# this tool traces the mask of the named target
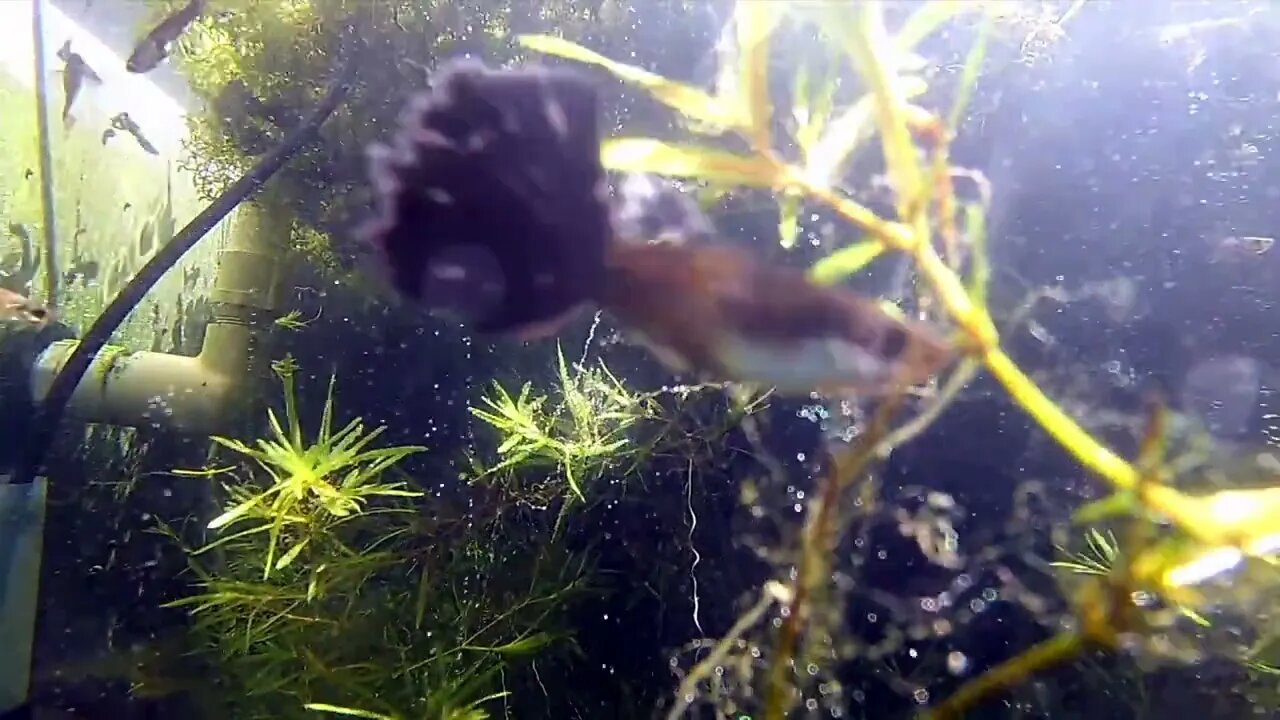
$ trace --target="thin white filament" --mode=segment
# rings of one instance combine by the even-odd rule
[[[692,601],[693,605],[692,616],[693,622],[700,636],[706,636],[700,622],[700,601],[696,573],[696,568],[700,562],[700,555],[695,546],[693,538],[697,523],[697,517],[692,504],[692,487],[693,467],[692,458],[688,463],[688,468],[686,484],[686,494],[688,511],[691,520],[687,538],[693,557],[689,572],[692,584]]]

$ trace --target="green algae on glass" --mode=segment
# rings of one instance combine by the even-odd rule
[[[195,213],[198,202],[188,174],[173,169],[125,141],[102,145],[96,107],[85,108],[83,120],[65,131],[59,124],[53,144],[53,178],[40,178],[37,152],[35,107],[31,91],[0,68],[0,100],[6,108],[5,122],[0,124],[0,176],[8,180],[0,190],[0,259],[18,253],[20,243],[7,229],[10,223],[25,225],[34,235],[38,252],[41,216],[40,185],[47,182],[53,186],[59,243],[57,265],[63,272],[58,301],[58,319],[78,330],[84,330],[149,257],[171,234],[175,219]],[[169,274],[112,338],[132,350],[148,350],[173,339],[167,330],[181,323],[192,299],[188,294],[206,291],[210,277],[184,288],[184,273],[194,267],[211,265],[217,251],[216,242],[195,249],[180,263],[179,270]],[[33,299],[41,300],[45,262],[33,285]],[[93,280],[83,274],[88,267],[97,275]]]

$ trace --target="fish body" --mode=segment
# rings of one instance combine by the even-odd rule
[[[62,113],[63,124],[69,125],[73,123],[70,111],[74,103],[83,88],[86,80],[99,85],[102,81],[100,77],[88,64],[80,54],[71,51],[69,39],[58,51],[58,57],[64,60],[65,65],[63,73],[64,107]]]
[[[847,391],[874,395],[926,380],[952,357],[951,347],[927,328],[892,317],[871,300],[846,290],[815,285],[801,270],[768,264],[735,247],[710,242],[711,225],[692,202],[678,202],[649,182],[624,181],[612,202],[600,160],[596,94],[592,83],[573,71],[532,67],[495,71],[471,60],[443,65],[430,93],[414,98],[401,118],[401,127],[393,141],[370,149],[370,171],[379,213],[362,231],[380,253],[393,288],[430,309],[462,317],[480,332],[502,333],[528,339],[554,334],[583,307],[596,306],[611,314],[669,367],[721,379],[773,386],[782,392]]]
[[[1229,235],[1217,239],[1212,249],[1210,257],[1210,263],[1247,261],[1255,257],[1266,254],[1275,245],[1275,238],[1263,236],[1241,236]]]
[[[208,0],[190,0],[186,5],[164,19],[141,40],[131,54],[126,63],[127,71],[134,73],[146,73],[160,65],[172,52],[173,44],[204,11]]]
[[[13,272],[4,271],[0,273],[4,277],[0,281],[0,286],[14,292],[26,291],[39,268],[39,257],[36,250],[31,230],[26,225],[19,223],[9,223],[8,231],[19,240],[20,250],[16,267]],[[7,263],[10,257],[5,257]]]
[[[159,151],[144,134],[136,121],[132,119],[128,112],[120,112],[111,119],[111,128],[104,132],[103,140],[104,144],[109,137],[108,132],[113,135],[116,130],[127,132],[132,135],[142,149],[152,155],[158,155]]]
[[[676,371],[699,371],[717,378],[772,386],[780,393],[801,394],[815,391],[875,395],[925,381],[953,358],[949,346],[926,327],[894,318],[880,309],[874,301],[844,289],[816,286],[799,269],[763,263],[745,251],[723,245],[675,245],[666,244],[616,245],[610,254],[600,305],[634,333],[667,366]]]
[[[31,301],[21,294],[4,288],[0,288],[0,323],[18,323],[43,328],[52,320],[52,313],[47,309]]]

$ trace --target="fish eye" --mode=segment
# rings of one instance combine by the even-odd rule
[[[48,315],[48,311],[44,308],[37,307],[29,309],[28,313],[34,319],[42,321],[46,319]]]
[[[881,336],[879,344],[879,352],[884,359],[891,360],[895,360],[901,355],[907,344],[907,334],[904,329],[896,325],[892,325],[884,330]]]

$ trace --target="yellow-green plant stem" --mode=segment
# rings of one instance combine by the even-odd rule
[[[949,145],[982,62],[990,15],[983,27],[983,38],[968,56],[960,95],[946,120],[909,102],[919,91],[903,88],[903,54],[953,14],[982,3],[923,2],[895,37],[885,27],[883,1],[822,4],[823,30],[844,48],[868,93],[853,108],[873,119],[898,210],[893,219],[884,218],[832,186],[827,174],[796,166],[769,147],[763,134],[752,132],[772,110],[760,88],[765,42],[747,43],[737,86],[756,91],[723,98],[608,60],[564,42],[532,37],[525,45],[607,67],[691,119],[742,136],[753,151],[748,155],[645,138],[618,138],[602,149],[603,162],[613,170],[638,171],[774,190],[790,200],[802,196],[829,206],[868,234],[864,241],[842,250],[847,256],[813,269],[822,284],[838,283],[886,250],[907,253],[922,278],[920,309],[928,316],[931,303],[958,328],[953,342],[963,359],[935,406],[895,434],[868,444],[865,439],[836,453],[831,471],[809,505],[792,576],[778,601],[785,606],[761,697],[763,720],[782,720],[795,701],[795,661],[810,634],[815,597],[829,579],[833,535],[839,531],[835,502],[865,464],[857,460],[860,450],[885,452],[885,446],[922,430],[973,375],[987,369],[1015,402],[1086,470],[1108,483],[1132,524],[1131,550],[1138,552],[1076,604],[1082,629],[1058,636],[966,683],[958,692],[927,714],[931,718],[955,718],[985,697],[1078,653],[1085,645],[1114,646],[1118,634],[1142,625],[1131,597],[1134,586],[1153,582],[1166,590],[1179,591],[1168,579],[1172,561],[1180,560],[1178,543],[1152,551],[1140,534],[1156,515],[1169,520],[1185,538],[1212,550],[1228,544],[1252,554],[1273,546],[1280,507],[1280,487],[1259,491],[1221,492],[1209,497],[1189,496],[1160,482],[1169,472],[1142,460],[1130,463],[1084,429],[1036,384],[1003,349],[987,301],[986,285],[990,274],[982,232],[990,191],[984,188],[982,208],[968,215],[963,236],[956,226],[957,205]],[[735,12],[751,18],[763,3],[741,1]],[[964,255],[971,257],[970,278],[961,277]],[[1078,13],[1084,0],[1077,0],[1059,23]],[[965,240],[974,243],[963,254],[958,247]],[[852,150],[858,138],[838,144]]]
[[[998,333],[987,309],[974,303],[957,274],[947,265],[930,244],[919,242],[907,226],[884,220],[865,207],[826,188],[811,185],[795,178],[809,195],[826,203],[849,220],[872,233],[891,248],[912,254],[918,266],[935,290],[949,314],[963,330],[972,354],[979,358],[1020,407],[1084,466],[1121,491],[1133,490],[1137,484],[1138,473],[1132,464],[1095,439],[1043,392],[999,346]],[[1188,535],[1204,542],[1215,543],[1230,541],[1207,525],[1182,494],[1166,486],[1156,485],[1143,492],[1143,503],[1166,516]]]
[[[806,524],[802,532],[801,551],[797,564],[796,578],[787,613],[779,630],[777,653],[771,662],[763,716],[765,720],[781,720],[786,716],[788,691],[793,685],[787,682],[787,674],[792,667],[809,619],[809,600],[829,576],[830,562],[839,538],[837,509],[845,492],[853,482],[877,456],[882,440],[888,432],[891,421],[904,396],[900,393],[890,397],[878,408],[868,431],[858,442],[834,454],[821,491],[809,506]]]
[[[1121,491],[1136,488],[1138,474],[1132,465],[1084,430],[1037,386],[999,346],[998,334],[987,309],[974,303],[954,270],[945,263],[920,229],[920,223],[892,223],[826,187],[817,186],[794,174],[789,180],[802,186],[805,192],[826,203],[894,249],[910,253],[949,313],[966,334],[970,352],[978,356],[1020,407],[1030,415],[1079,462]],[[859,53],[859,66],[876,100],[881,135],[890,172],[896,178],[905,178],[908,187],[918,187],[910,182],[919,177],[916,151],[907,126],[904,108],[892,91],[893,86],[884,63],[875,60],[888,46],[878,29],[880,5],[872,2],[862,8],[859,29],[867,48]],[[1172,488],[1156,485],[1142,494],[1143,503],[1163,514],[1189,535],[1205,542],[1221,542],[1220,533],[1208,532],[1186,498]],[[892,166],[901,163],[916,168],[915,174]]]
[[[904,110],[905,101],[892,80],[891,73],[886,64],[898,55],[884,25],[883,6],[879,3],[867,3],[858,8],[856,29],[861,41],[849,44],[859,71],[868,82],[870,91],[875,99],[876,116],[882,141],[887,169],[898,195],[898,213],[900,217],[909,217],[916,214],[908,210],[919,203],[922,175]]]
[[[1036,673],[1065,661],[1084,649],[1086,639],[1076,632],[1063,632],[990,669],[963,685],[940,704],[922,713],[922,720],[957,720],[968,709],[992,694],[1016,685]]]

